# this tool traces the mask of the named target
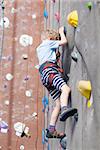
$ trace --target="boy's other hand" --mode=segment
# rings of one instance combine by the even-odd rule
[[[59,33],[64,33],[64,26],[63,26],[59,28]]]

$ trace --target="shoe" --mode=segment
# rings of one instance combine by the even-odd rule
[[[64,110],[63,110],[60,115],[60,121],[64,121],[69,117],[73,116],[75,116],[73,115],[77,113],[77,109],[75,108],[68,108]]]
[[[64,133],[59,133],[55,130],[54,132],[50,132],[47,128],[46,131],[46,137],[49,138],[60,138],[61,139],[65,137],[67,135]]]

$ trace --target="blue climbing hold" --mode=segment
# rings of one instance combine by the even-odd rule
[[[45,142],[45,130],[43,128],[42,133],[42,143],[44,146]]]
[[[42,143],[43,145],[48,142],[48,138],[46,136],[46,132],[45,131],[47,130],[43,129],[42,130]]]
[[[42,100],[42,103],[44,107],[43,109],[43,113],[45,111],[46,107],[49,103],[48,99],[45,95]]]
[[[47,20],[48,18],[48,13],[45,7],[44,12],[44,16]]]

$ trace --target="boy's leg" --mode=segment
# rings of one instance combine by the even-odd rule
[[[57,106],[55,106],[53,111],[51,115],[50,125],[55,126],[56,124],[56,122],[58,118],[60,110],[60,100],[58,99],[55,101],[56,105]]]
[[[57,74],[56,74],[53,80],[53,86],[60,91],[61,91],[60,100],[61,106],[61,110],[60,121],[65,121],[68,117],[73,116],[76,112],[77,114],[77,109],[73,108],[68,108],[68,100],[70,92],[71,91],[70,88],[69,88],[64,80],[61,75]]]
[[[47,129],[47,135],[45,135],[49,138],[62,138],[66,135],[63,133],[58,133],[55,128],[56,124],[60,111],[61,106],[60,105],[60,101],[58,98],[55,103],[56,103],[56,106],[54,108],[53,112],[52,112],[49,126],[49,129]]]
[[[77,114],[77,109],[75,108],[68,108],[68,100],[70,92],[70,88],[66,85],[68,84],[64,84],[61,88],[61,94],[60,98],[61,106],[61,110],[60,121],[65,121],[68,117],[73,116],[76,112]]]
[[[60,98],[61,108],[65,106],[67,106],[68,102],[69,95],[71,90],[70,89],[67,85],[68,84],[64,84],[61,88],[61,94]]]

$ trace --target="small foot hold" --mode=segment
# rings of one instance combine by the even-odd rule
[[[62,148],[66,150],[67,144],[67,137],[66,136],[60,140],[60,144]]]
[[[78,112],[74,114],[74,118],[77,123],[78,120]]]
[[[60,117],[60,121],[64,121],[68,118],[75,115],[77,113],[77,109],[75,108],[69,108],[65,110],[61,113]]]
[[[72,58],[76,63],[78,59],[78,55],[77,52],[72,52],[71,55]]]
[[[49,138],[57,138],[62,139],[67,135],[64,133],[59,133],[55,130],[54,132],[50,132],[47,128],[46,130],[46,137]]]

